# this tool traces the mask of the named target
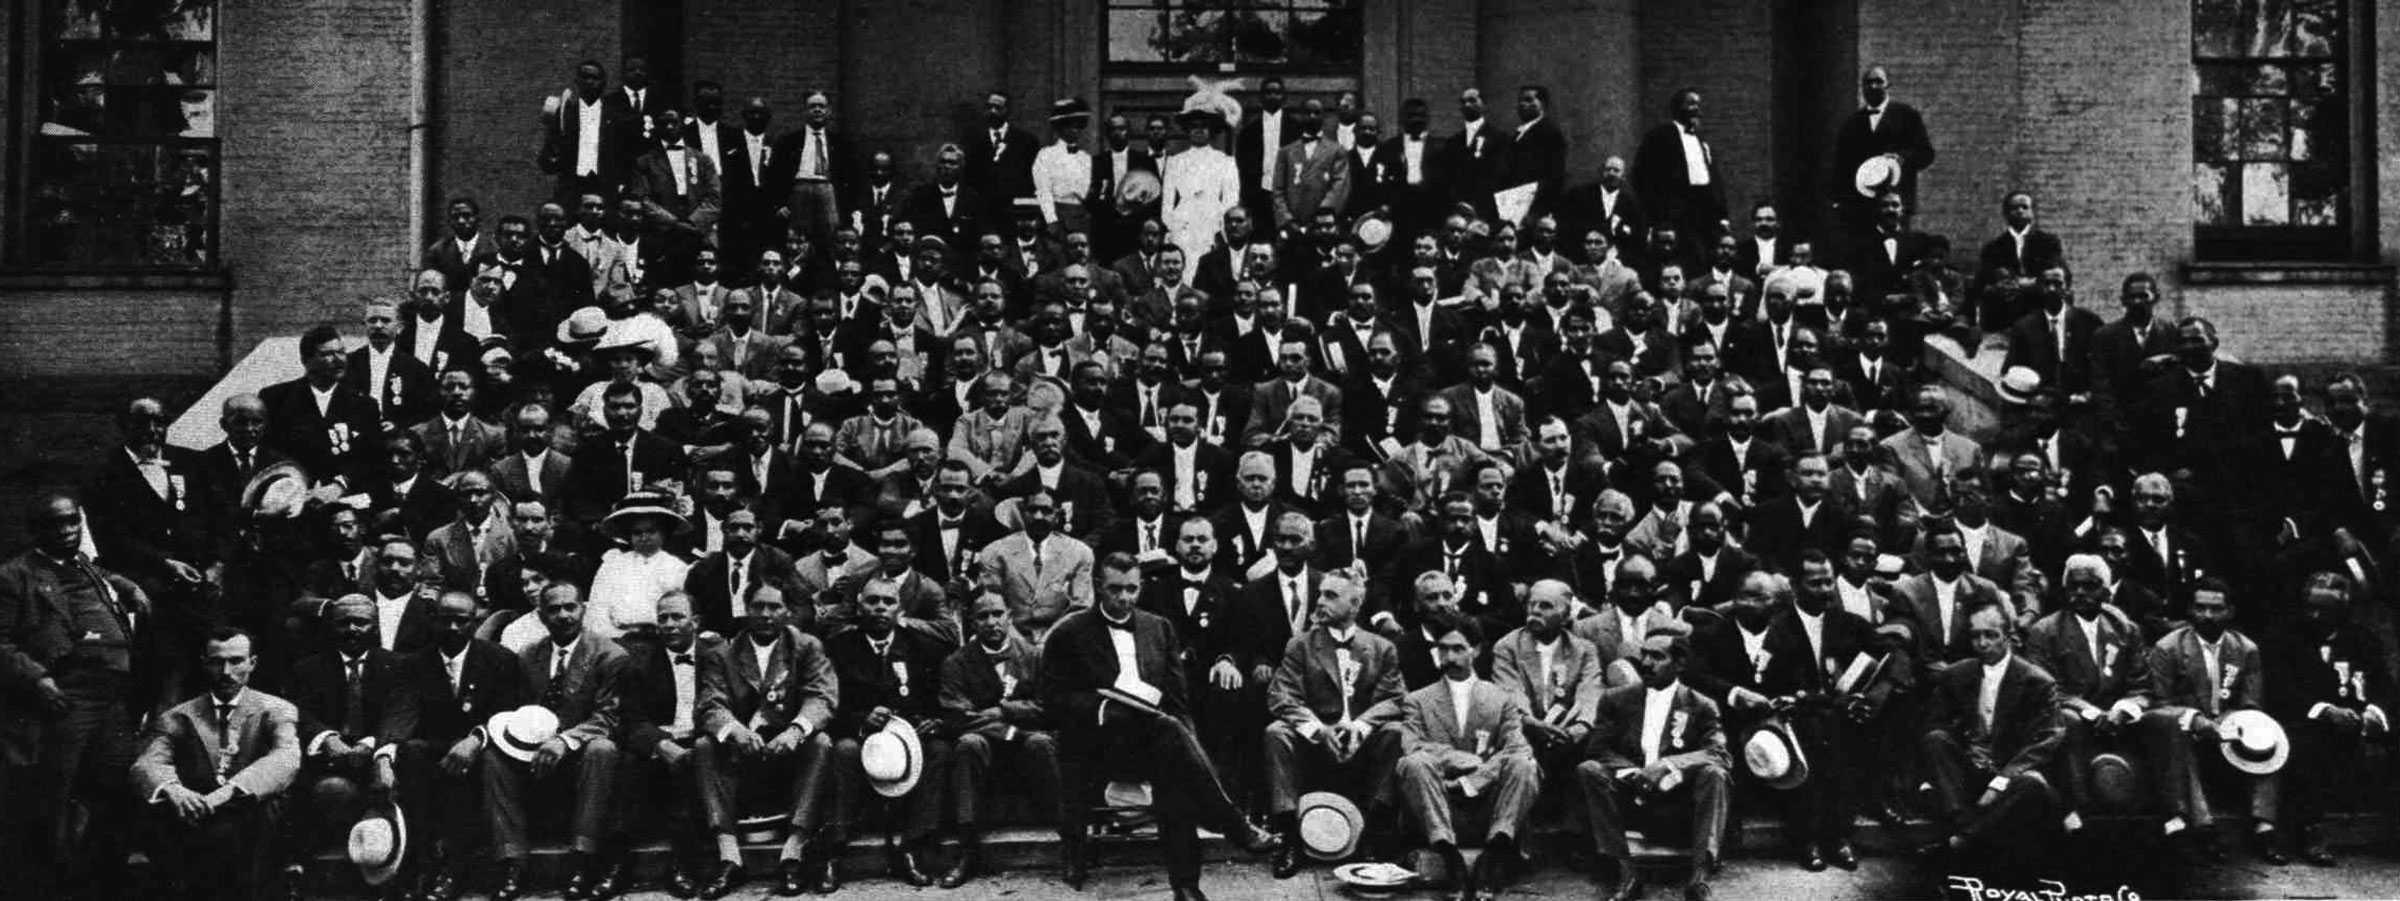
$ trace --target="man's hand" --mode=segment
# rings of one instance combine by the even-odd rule
[[[1275,673],[1275,667],[1264,664],[1254,666],[1250,677],[1252,681],[1262,684],[1271,682]]]
[[[1662,760],[1646,767],[1637,775],[1645,787],[1654,789],[1660,787],[1673,771],[1672,767]]]
[[[662,762],[671,767],[680,765],[683,759],[690,755],[692,751],[673,739],[664,739],[657,745],[657,752]]]
[[[782,730],[772,741],[766,743],[765,752],[768,756],[781,757],[795,753],[800,746],[804,730],[796,726]]]
[[[2335,728],[2346,732],[2358,729],[2362,722],[2360,714],[2350,709],[2338,707],[2329,707],[2322,718]]]
[[[353,767],[361,767],[371,764],[374,751],[374,747],[365,741],[355,745],[351,745],[344,754],[340,755],[340,759],[346,764]]]
[[[1442,759],[1443,774],[1447,778],[1454,778],[1473,773],[1480,769],[1483,762],[1481,758],[1470,752],[1454,749],[1445,753]]]
[[[62,690],[52,677],[45,675],[36,684],[36,691],[44,706],[53,713],[63,712],[67,706],[67,699]]]
[[[729,745],[741,756],[746,757],[755,756],[761,752],[763,744],[759,736],[745,725],[738,723],[732,725],[730,730],[724,738],[724,742]]]
[[[1980,808],[1987,808],[1993,805],[2000,798],[2001,794],[1998,790],[1987,787],[1978,800],[1977,805]]]
[[[884,729],[894,714],[890,707],[878,706],[867,714],[865,721],[867,731],[879,731]]]
[[[1763,708],[1772,706],[1772,702],[1766,696],[1744,687],[1736,686],[1730,689],[1728,697],[1733,706],[1744,708]]]
[[[371,788],[378,793],[389,795],[396,786],[396,777],[394,760],[390,755],[376,758],[373,762]]]
[[[353,748],[345,739],[338,734],[328,735],[321,747],[321,751],[327,757],[340,762],[348,759]]]
[[[224,785],[201,797],[201,801],[206,805],[206,813],[213,814],[231,803],[237,796],[235,789],[230,785]]]
[[[456,777],[463,775],[474,765],[475,759],[482,748],[482,742],[472,734],[461,738],[446,752],[439,766],[445,774]]]
[[[562,761],[567,752],[567,746],[563,739],[553,738],[540,746],[531,762],[531,772],[534,777],[540,778],[545,776]]]
[[[1555,745],[1566,740],[1566,735],[1563,729],[1544,720],[1527,717],[1522,721],[1529,737],[1546,746]]]
[[[168,557],[165,562],[169,569],[179,580],[189,583],[201,582],[204,577],[200,570],[185,562]]]
[[[2224,737],[2219,733],[2216,720],[2205,715],[2196,714],[2192,717],[2189,728],[2194,736],[2213,741],[2220,740]]]
[[[1239,690],[1244,683],[1243,677],[1236,666],[1228,660],[1219,660],[1209,670],[1208,677],[1211,684],[1220,690],[1231,691]]]
[[[197,822],[209,814],[210,808],[202,795],[180,784],[165,786],[163,790],[166,802],[173,808],[179,820],[188,825]]]

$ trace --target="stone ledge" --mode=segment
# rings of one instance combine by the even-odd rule
[[[88,271],[25,268],[0,270],[0,290],[231,290],[234,281],[230,272],[223,270],[158,270]]]
[[[2194,263],[2186,263],[2183,269],[2184,283],[2193,286],[2229,285],[2390,285],[2394,282],[2396,266],[2381,264],[2305,263]]]

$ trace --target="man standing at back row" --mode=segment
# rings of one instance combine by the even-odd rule
[[[1836,136],[1831,191],[1837,205],[1843,210],[1845,233],[1861,233],[1871,227],[1876,208],[1871,195],[1863,196],[1855,189],[1854,175],[1860,164],[1877,156],[1891,156],[1900,168],[1896,183],[1891,185],[1900,195],[1907,210],[1917,211],[1917,185],[1920,171],[1933,165],[1935,152],[1921,115],[1914,107],[1889,99],[1889,75],[1881,65],[1865,69],[1859,84],[1863,107],[1846,117]]]

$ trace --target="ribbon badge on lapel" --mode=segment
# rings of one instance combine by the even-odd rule
[[[1363,667],[1347,648],[1337,649],[1337,680],[1346,690],[1358,682],[1363,672]]]
[[[1763,648],[1752,656],[1752,661],[1755,677],[1762,678],[1773,657],[1773,653]]]
[[[2372,491],[2372,507],[2375,512],[2386,512],[2388,505],[2387,482],[2387,471],[2381,467],[2376,467],[2370,470],[2369,480]]]
[[[1492,734],[1492,730],[1486,729],[1475,730],[1475,752],[1478,757],[1486,756],[1490,750]]]
[[[2105,677],[2114,670],[2114,665],[2118,658],[2121,648],[2113,643],[2104,647],[2102,656],[2101,675]]]
[[[1639,416],[1628,416],[1627,425],[1627,440],[1640,440],[1644,434],[1645,420]]]
[[[1018,680],[1014,675],[1002,673],[1000,677],[1003,699],[1015,697]]]
[[[1669,724],[1669,746],[1680,748],[1684,746],[1689,722],[1689,715],[1687,711],[1681,710],[1672,711]]]
[[[1210,628],[1211,616],[1210,611],[1202,610],[1197,613],[1195,620],[1198,627],[1203,630]]]
[[[179,512],[185,511],[187,507],[186,492],[186,480],[184,475],[170,471],[167,476],[169,483],[170,493],[175,509]]]
[[[327,429],[329,444],[336,455],[348,454],[351,449],[350,443],[351,431],[347,423],[336,422]]]
[[[911,692],[909,673],[905,661],[893,660],[889,665],[897,684],[898,695],[903,698],[909,697]]]
[[[476,706],[475,697],[477,685],[462,679],[458,696],[459,708],[462,714],[472,715]]]
[[[1204,469],[1194,473],[1195,494],[1198,498],[1205,499],[1209,488],[1209,475]]]
[[[2338,696],[2345,700],[2356,699],[2352,684],[2353,671],[2350,662],[2346,660],[2333,660],[2332,665],[2336,675]]]
[[[435,356],[435,369],[438,371],[444,371],[448,369],[447,362],[448,364],[449,355],[447,351],[437,350]]]
[[[388,378],[388,391],[393,405],[399,405],[403,403],[403,394],[404,382],[402,378],[396,375]]]
[[[2238,664],[2227,664],[2222,667],[2222,672],[2218,689],[2218,699],[2221,704],[2229,702],[2233,687],[2238,680],[2241,668]]]

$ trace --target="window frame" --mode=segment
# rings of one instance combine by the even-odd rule
[[[1364,65],[1366,52],[1365,32],[1366,0],[1096,0],[1098,57],[1103,72],[1115,75],[1143,75],[1199,73],[1347,77],[1355,77]],[[1175,7],[1169,5],[1205,4],[1209,8],[1228,10],[1248,10],[1289,14],[1317,9],[1356,18],[1360,40],[1352,60],[1297,63],[1286,62],[1259,62],[1236,59],[1199,61],[1119,60],[1112,57],[1112,17],[1119,12],[1166,12]]]
[[[2372,0],[2334,0],[2334,8],[2342,17],[2339,45],[2329,57],[2202,56],[2198,17],[2204,0],[2192,0],[2193,34],[2188,56],[2186,108],[2192,121],[2186,192],[2196,261],[2207,263],[2318,263],[2371,261],[2375,253],[2375,134]],[[2344,117],[2341,173],[2347,185],[2333,225],[2213,225],[2199,221],[2198,167],[2210,161],[2201,158],[2199,104],[2204,101],[2296,96],[2288,87],[2283,95],[2203,93],[2201,66],[2307,65],[2320,60],[2332,63],[2341,87],[2339,108]],[[2228,162],[2229,178],[2239,181],[2243,162],[2265,162],[2237,156]],[[2238,204],[2228,212],[2240,217],[2238,183],[2229,192]]]
[[[4,123],[9,148],[4,198],[6,229],[0,229],[0,262],[9,271],[52,274],[155,275],[223,273],[223,85],[220,79],[226,3],[221,0],[209,3],[207,37],[133,37],[118,35],[65,36],[65,18],[73,4],[64,0],[19,5],[5,39],[12,83],[8,87],[17,112]],[[74,176],[45,177],[44,167],[77,145],[103,155],[112,147],[150,147],[148,158],[154,201],[168,203],[170,172],[182,172],[173,160],[190,150],[205,154],[208,174],[201,202],[206,207],[198,246],[187,250],[199,258],[188,263],[147,260],[151,229],[131,234],[138,256],[132,259],[39,258],[35,218],[44,207],[44,189]],[[209,136],[193,137],[167,133],[146,136],[118,134],[56,135],[43,133],[44,120],[52,118],[53,91],[76,53],[113,54],[129,50],[154,50],[171,59],[186,53],[206,53],[210,63],[207,81],[182,84],[121,84],[102,87],[158,91],[162,95],[171,89],[208,91]],[[143,219],[153,230],[163,219],[154,214]],[[115,184],[108,171],[100,184]]]

